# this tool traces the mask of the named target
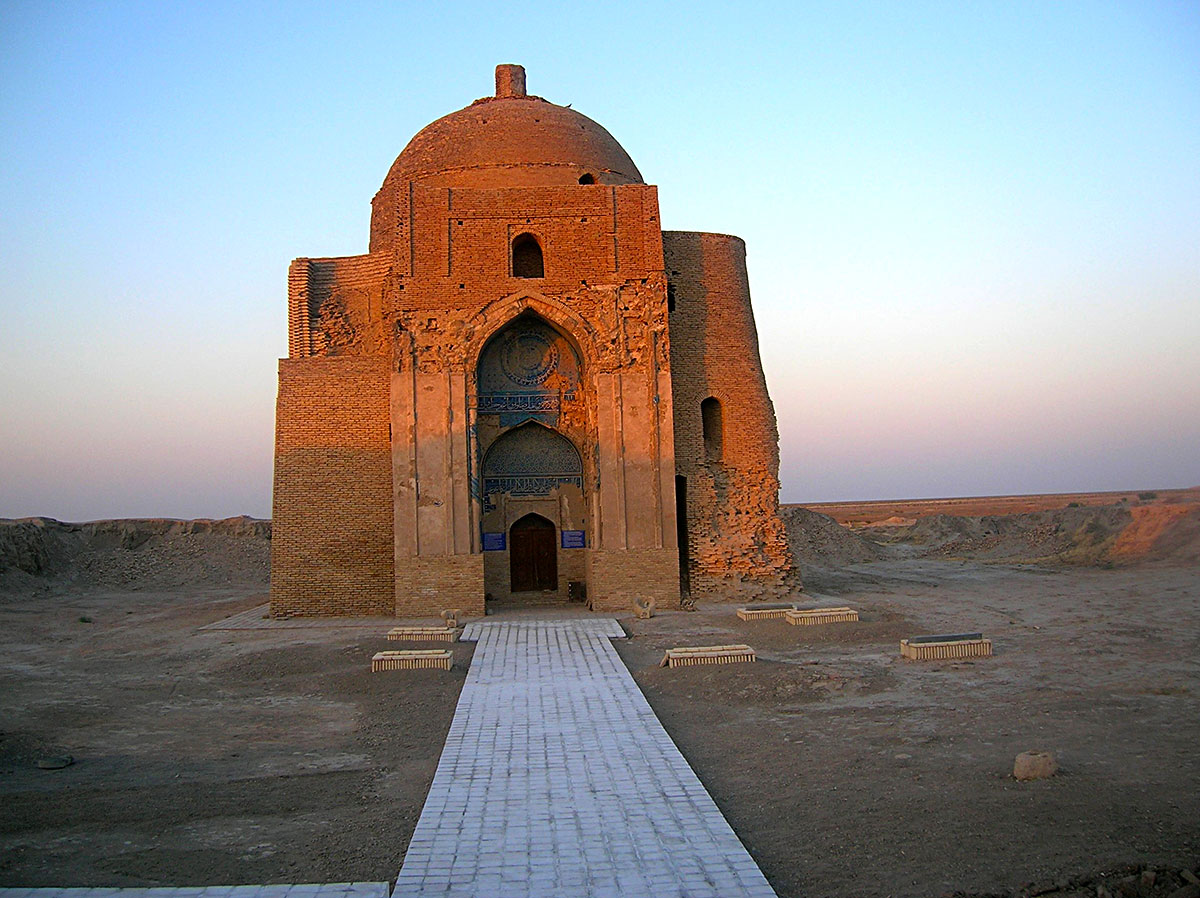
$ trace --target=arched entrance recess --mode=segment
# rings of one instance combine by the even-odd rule
[[[522,517],[511,526],[509,535],[511,592],[554,591],[558,586],[557,547],[557,529],[552,522],[537,514],[531,513]]]
[[[478,490],[486,593],[501,602],[520,593],[523,601],[565,601],[585,578],[588,500],[584,491],[585,467],[579,447],[590,445],[582,355],[575,340],[532,310],[524,310],[496,332],[482,345],[476,365],[476,424],[474,435],[479,454]]]
[[[559,504],[553,497],[565,488],[582,489],[582,460],[575,446],[560,432],[531,420],[504,433],[492,443],[483,461],[483,489],[486,514],[503,515],[506,507],[516,508],[531,503],[555,507]],[[558,534],[563,522],[532,512],[523,515],[508,528],[507,541],[509,556],[509,592],[558,591]]]

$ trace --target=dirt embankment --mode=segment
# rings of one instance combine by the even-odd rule
[[[875,561],[885,557],[885,550],[876,543],[864,538],[839,524],[833,518],[797,505],[782,505],[780,510],[787,532],[794,559],[802,565],[832,566]]]
[[[862,562],[904,557],[955,558],[991,562],[1072,564],[1105,566],[1153,561],[1192,563],[1200,560],[1200,501],[1171,500],[1130,505],[1126,502],[1088,506],[1073,502],[1064,507],[1022,513],[974,515],[958,515],[941,512],[931,503],[917,519],[879,518],[868,526],[841,525],[830,516],[799,506],[782,506],[795,556],[800,565],[828,569]]]
[[[832,517],[838,523],[857,528],[881,525],[910,524],[920,518],[938,514],[972,517],[1022,514],[1073,507],[1124,504],[1131,507],[1149,504],[1183,504],[1200,502],[1200,485],[1189,488],[1050,494],[859,501],[855,502],[805,503],[806,508]]]
[[[1094,565],[1126,564],[1160,560],[1184,562],[1200,559],[1200,504],[1131,507],[1122,504],[1096,507],[1076,507],[1022,514],[964,517],[940,514],[922,518],[909,526],[872,528],[872,537],[883,543],[905,545],[927,557],[967,558],[983,561],[1056,563]]]
[[[40,518],[0,519],[0,589],[38,591],[66,588],[163,588],[187,584],[266,583],[269,571],[271,523],[246,517],[212,520],[133,519],[72,523]]]

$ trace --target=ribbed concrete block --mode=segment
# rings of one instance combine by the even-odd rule
[[[842,622],[859,622],[859,616],[857,610],[847,607],[833,607],[829,608],[797,609],[785,612],[784,617],[790,625],[808,626]]]
[[[900,652],[903,658],[913,660],[939,660],[978,657],[987,657],[992,655],[992,642],[978,633],[971,634],[952,634],[933,636],[914,637],[900,640]]]
[[[401,626],[391,628],[387,634],[387,639],[397,641],[455,641],[457,637],[457,629],[452,627],[409,627]]]
[[[450,650],[404,650],[402,651],[385,651],[376,653],[372,658],[371,671],[376,672],[391,670],[434,668],[432,669],[450,670],[452,666],[452,654]]]
[[[737,615],[741,620],[746,621],[783,618],[788,612],[796,609],[796,605],[792,603],[760,603],[737,608]]]
[[[672,648],[667,650],[659,666],[673,668],[683,666],[690,666],[710,664],[724,664],[756,661],[756,651],[747,645],[739,644],[730,645],[687,647]]]

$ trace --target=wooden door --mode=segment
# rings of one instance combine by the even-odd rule
[[[512,593],[557,589],[557,563],[556,528],[552,522],[536,514],[529,514],[514,523],[511,529],[509,542],[511,589]]]

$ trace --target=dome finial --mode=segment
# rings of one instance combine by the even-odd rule
[[[496,97],[526,97],[526,78],[523,66],[515,64],[499,64],[495,68]]]

